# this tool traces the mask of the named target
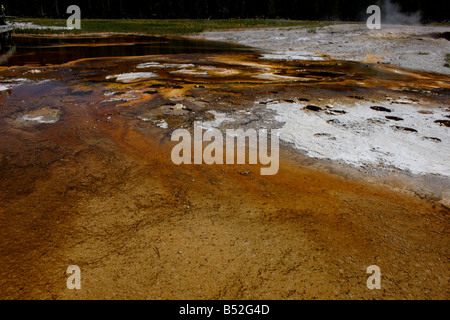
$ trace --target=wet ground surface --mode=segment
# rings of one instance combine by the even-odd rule
[[[224,52],[233,53],[241,51],[251,51],[248,47],[236,45],[232,45],[221,42],[209,42],[176,38],[167,38],[143,36],[84,37],[61,38],[21,37],[15,39],[13,47],[14,54],[5,61],[0,61],[0,65],[8,66],[60,64],[85,58],[135,56],[162,54],[195,53],[222,53]],[[8,52],[12,48],[5,48],[4,51]]]
[[[444,201],[449,182],[445,175],[413,176],[396,169],[387,178],[386,167],[371,165],[356,170],[308,157],[286,142],[281,150],[279,174],[272,177],[260,177],[258,168],[249,165],[175,166],[170,160],[170,133],[177,128],[192,128],[195,121],[246,128],[282,128],[273,105],[292,106],[305,112],[326,114],[335,126],[358,103],[365,102],[370,112],[380,113],[393,132],[421,133],[422,128],[402,125],[403,118],[392,111],[407,103],[418,115],[440,115],[428,121],[435,130],[447,130],[450,81],[447,75],[408,71],[386,65],[339,61],[292,61],[261,59],[259,53],[232,46],[180,40],[132,38],[140,43],[134,46],[128,38],[115,41],[100,39],[93,45],[82,40],[39,40],[39,49],[17,51],[0,70],[1,95],[0,120],[0,209],[2,230],[0,291],[2,298],[95,298],[206,299],[421,298],[448,298],[448,204]],[[83,273],[83,290],[76,292],[65,290],[65,270],[69,264],[79,265]],[[385,274],[383,291],[367,291],[365,268],[376,263]],[[423,137],[438,146],[447,144],[448,131],[433,131],[436,135]],[[318,132],[316,139],[333,138]],[[161,50],[160,43],[174,45]],[[115,57],[102,57],[104,50]],[[330,104],[349,106],[344,110]],[[23,47],[31,40],[21,39]]]

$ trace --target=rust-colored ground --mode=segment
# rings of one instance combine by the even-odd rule
[[[171,149],[118,122],[99,127],[97,131],[76,138],[69,135],[47,140],[45,136],[58,128],[20,135],[1,135],[1,145],[15,145],[9,158],[2,157],[1,211],[2,241],[1,296],[5,299],[132,299],[295,299],[448,298],[448,212],[441,205],[414,197],[403,196],[387,189],[340,178],[283,159],[277,176],[261,177],[257,168],[250,166],[174,166],[169,157]],[[71,291],[66,288],[66,267],[73,263],[82,269],[82,291]],[[366,267],[375,264],[381,267],[382,273],[382,290],[370,291],[366,288]],[[21,150],[24,145],[36,145],[27,150]],[[250,171],[249,175],[240,175],[244,171]]]
[[[260,176],[258,166],[242,165],[174,165],[170,159],[171,145],[166,131],[133,118],[116,105],[101,107],[98,101],[103,93],[92,86],[94,93],[77,93],[66,99],[58,86],[39,93],[17,91],[3,101],[0,117],[0,217],[1,240],[0,299],[447,299],[449,295],[449,258],[448,209],[437,201],[394,190],[382,184],[368,183],[351,176],[345,177],[315,168],[307,158],[295,156],[286,148],[282,149],[279,174],[272,176]],[[52,124],[25,125],[13,120],[26,108],[18,104],[24,96],[28,105],[43,107],[43,101],[50,101],[63,112],[62,120]],[[66,269],[70,264],[81,267],[82,290],[68,290]],[[366,268],[378,264],[382,273],[382,290],[368,290]],[[167,97],[188,93],[178,91],[159,89]]]

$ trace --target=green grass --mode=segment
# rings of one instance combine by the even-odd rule
[[[134,20],[109,20],[81,19],[81,30],[50,30],[28,29],[24,30],[14,29],[15,34],[57,34],[74,35],[84,33],[102,33],[106,32],[119,33],[129,33],[152,34],[164,35],[177,34],[186,34],[199,33],[205,31],[210,31],[245,28],[278,27],[295,27],[318,28],[337,23],[335,22],[310,21],[263,19],[242,19],[210,20],[195,19],[189,20],[185,19],[163,20],[156,19]],[[31,22],[37,25],[46,26],[66,26],[66,20],[60,19],[14,19],[15,22]]]

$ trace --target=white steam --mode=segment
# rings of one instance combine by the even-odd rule
[[[381,12],[381,17],[382,23],[393,24],[421,24],[421,16],[420,12],[410,13],[406,13],[402,12],[399,4],[395,3],[390,0],[382,0],[380,4]]]

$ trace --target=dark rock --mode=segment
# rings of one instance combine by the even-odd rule
[[[397,121],[403,121],[404,119],[398,117],[392,116],[385,116],[386,119]]]
[[[450,127],[450,120],[436,120],[435,123],[437,123],[442,126],[449,127]]]
[[[309,105],[304,108],[305,109],[306,109],[310,111],[314,111],[317,112],[323,110],[323,108],[313,105]]]
[[[396,130],[408,132],[418,132],[418,131],[412,128],[398,126],[394,126],[392,127]]]
[[[373,110],[377,111],[386,112],[391,112],[391,110],[387,108],[380,106],[371,106],[370,108]]]
[[[423,140],[429,140],[435,142],[441,142],[441,139],[433,137],[423,137]]]

